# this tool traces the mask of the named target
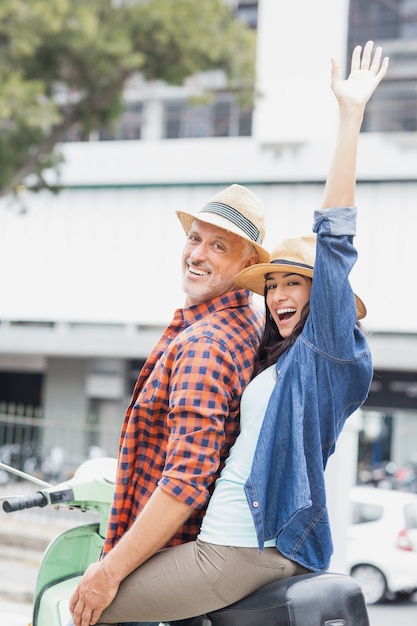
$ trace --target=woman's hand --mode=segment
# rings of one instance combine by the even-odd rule
[[[382,48],[377,46],[372,59],[372,54],[374,43],[368,40],[362,51],[362,46],[356,46],[352,54],[351,67],[351,71],[349,77],[345,80],[340,79],[340,68],[338,63],[333,59],[331,59],[332,66],[331,77],[331,87],[338,101],[340,106],[356,105],[361,105],[364,107],[385,75],[387,71],[389,63],[389,57],[384,57],[381,64]]]
[[[372,59],[373,41],[368,41],[364,47],[358,46],[353,50],[350,76],[345,80],[340,79],[340,69],[338,63],[332,58],[331,81],[331,87],[339,104],[339,127],[335,150],[330,166],[323,199],[322,208],[327,208],[341,206],[355,206],[356,166],[358,140],[366,104],[387,72],[389,60],[386,56],[381,63],[382,51],[380,47],[376,48]]]

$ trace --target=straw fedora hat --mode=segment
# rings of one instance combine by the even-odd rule
[[[291,272],[312,278],[314,274],[314,267],[316,248],[316,235],[309,235],[285,240],[272,251],[269,262],[264,262],[253,265],[243,270],[235,277],[235,281],[238,285],[264,296],[265,280],[266,275],[271,272]],[[355,294],[358,317],[358,319],[363,319],[366,315],[366,308],[362,300]]]
[[[265,220],[264,211],[260,202],[256,195],[243,185],[233,184],[212,197],[206,205],[196,214],[179,211],[175,211],[187,235],[195,219],[214,225],[237,235],[251,243],[258,253],[260,263],[269,262],[270,255],[261,245],[265,236]]]

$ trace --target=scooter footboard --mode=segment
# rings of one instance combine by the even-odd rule
[[[346,575],[334,573],[305,574],[273,582],[260,589],[242,600],[222,609],[209,613],[207,617],[213,626],[370,626],[365,600],[360,586],[354,579]]]

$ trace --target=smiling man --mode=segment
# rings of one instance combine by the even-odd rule
[[[187,236],[182,258],[183,289],[186,295],[184,308],[175,311],[173,319],[142,368],[122,428],[116,486],[103,552],[104,557],[87,570],[73,596],[70,606],[75,626],[88,626],[97,622],[102,612],[116,596],[120,582],[161,548],[187,542],[196,538],[215,481],[239,430],[239,408],[241,394],[251,379],[263,324],[263,315],[253,303],[248,291],[237,288],[233,279],[239,271],[255,263],[269,261],[269,254],[261,246],[265,234],[263,210],[257,196],[244,186],[232,185],[217,194],[196,214],[177,212]]]

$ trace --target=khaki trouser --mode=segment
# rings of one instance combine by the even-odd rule
[[[160,551],[127,577],[121,584],[116,598],[103,613],[98,624],[105,626],[122,622],[172,621],[204,614],[231,604],[272,581],[308,572],[308,570],[282,556],[276,548],[270,547],[259,553],[257,548],[242,548],[210,544],[199,540]]]

